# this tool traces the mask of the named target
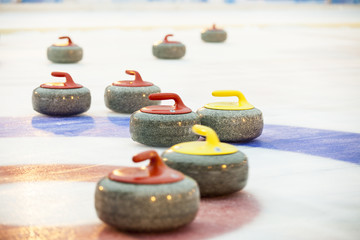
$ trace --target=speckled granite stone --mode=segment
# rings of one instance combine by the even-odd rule
[[[197,110],[201,120],[201,124],[209,127],[213,129],[217,134],[220,140],[221,141],[236,142],[249,141],[261,135],[263,128],[263,121],[262,112],[258,109],[255,108],[247,110],[218,110],[210,109],[203,107]]]
[[[161,59],[179,59],[183,57],[185,55],[186,51],[185,45],[181,43],[159,43],[153,45],[152,50],[154,56]]]
[[[71,89],[53,89],[38,87],[33,92],[32,99],[33,109],[38,112],[44,114],[52,116],[69,116],[79,114],[87,111],[90,107],[91,101],[91,97],[90,92],[86,87]]]
[[[208,30],[202,32],[201,35],[201,39],[206,42],[224,42],[227,38],[227,34],[224,30],[218,29],[214,30],[210,29],[206,29]]]
[[[55,63],[75,63],[81,60],[83,56],[83,52],[82,48],[76,45],[66,46],[55,46],[53,45],[47,48],[47,56],[49,60]]]
[[[179,171],[197,181],[200,191],[202,197],[211,197],[224,195],[236,192],[244,188],[247,182],[248,176],[248,163],[246,155],[239,151],[233,154],[217,155],[195,155],[178,153],[169,149],[162,154],[163,161],[170,167]]]
[[[180,142],[193,141],[197,140],[198,136],[191,130],[192,126],[196,124],[200,124],[200,120],[198,115],[194,112],[183,114],[168,115],[166,114],[154,114],[144,113],[140,111],[136,111],[131,115],[130,120],[130,133],[133,140],[138,142],[149,146],[160,147],[169,147]]]
[[[124,231],[147,232],[154,232],[170,230],[180,227],[191,222],[195,217],[199,207],[199,190],[196,182],[188,177],[181,181],[173,183],[161,184],[138,184],[124,183],[113,181],[106,177],[99,181],[96,188],[95,197],[95,206],[98,217],[106,223],[119,229]]]
[[[104,98],[106,106],[110,109],[116,112],[125,113],[132,113],[146,106],[153,105],[158,105],[162,101],[153,100],[149,100],[149,95],[153,93],[160,93],[160,88],[154,85],[153,86],[139,87],[126,87],[109,85],[105,90]]]

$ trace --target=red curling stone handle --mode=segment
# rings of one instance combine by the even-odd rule
[[[55,77],[64,77],[66,78],[66,82],[64,84],[65,86],[70,88],[77,87],[78,87],[78,84],[75,83],[70,75],[71,74],[69,74],[65,72],[52,72],[51,75]]]
[[[141,112],[153,114],[182,114],[191,113],[192,111],[191,109],[184,105],[184,104],[181,99],[177,94],[173,93],[154,93],[149,95],[149,99],[152,100],[174,100],[176,104],[172,105],[156,105],[144,107],[140,109]]]
[[[150,161],[149,165],[147,166],[149,173],[149,175],[150,177],[157,176],[161,175],[165,170],[166,172],[167,167],[160,157],[157,153],[157,152],[153,150],[149,150],[138,154],[132,157],[133,162],[141,162],[149,159]]]
[[[68,41],[68,45],[73,45],[73,43],[70,37],[66,36],[62,36],[58,38],[61,39],[67,39]]]
[[[149,99],[152,100],[174,100],[175,102],[174,106],[174,110],[177,110],[188,109],[179,96],[180,95],[178,95],[174,93],[156,93],[149,95]]]
[[[184,175],[182,173],[168,167],[163,161],[156,151],[152,150],[149,150],[133,156],[133,162],[141,162],[149,159],[151,163],[144,168],[140,168],[128,167],[122,168],[115,170],[108,175],[109,179],[115,181],[128,183],[139,184],[160,184],[171,183],[180,181],[184,179]]]
[[[129,75],[134,75],[135,77],[134,83],[139,84],[143,83],[145,81],[143,81],[141,76],[137,71],[131,70],[126,70],[125,73]]]
[[[41,85],[39,86],[43,88],[56,89],[67,89],[82,88],[83,86],[74,82],[72,78],[69,73],[63,72],[52,72],[51,75],[55,77],[64,77],[66,78],[66,82],[62,83],[63,82],[47,83]]]
[[[177,41],[170,41],[169,42],[168,37],[172,37],[174,35],[172,34],[167,34],[164,38],[163,42],[166,43],[180,43]]]

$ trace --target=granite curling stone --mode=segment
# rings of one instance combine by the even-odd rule
[[[214,23],[212,27],[213,28],[205,29],[201,32],[201,39],[206,42],[224,42],[227,38],[227,32],[222,29],[218,29]]]
[[[52,116],[69,116],[73,115],[80,114],[87,111],[90,107],[91,101],[91,97],[89,89],[86,88],[81,85],[74,82],[72,78],[68,73],[62,72],[52,72],[51,75],[55,77],[65,77],[67,82],[60,82],[46,83],[41,85],[37,88],[33,90],[32,101],[33,109],[38,112],[44,114]]]
[[[47,48],[47,56],[49,60],[55,63],[75,63],[81,60],[83,56],[83,49],[77,45],[73,43],[70,37],[64,36],[63,37],[59,37],[59,39],[67,39],[68,41],[67,43],[63,44],[54,44]]]
[[[167,34],[169,35],[166,35],[163,41],[160,41],[153,44],[152,49],[153,55],[158,58],[163,59],[178,59],[182,58],[185,54],[186,53],[186,49],[185,45],[180,42],[176,41],[170,41],[169,42],[168,37],[173,36],[172,34]]]
[[[107,224],[124,231],[141,232],[157,232],[175,229],[192,222],[198,211],[200,199],[199,189],[197,183],[189,177],[183,175],[182,173],[167,167],[159,156],[155,151],[151,150],[138,154],[133,157],[133,162],[139,162],[150,159],[150,164],[145,167],[126,167],[115,170],[106,177],[103,178],[97,183],[95,195],[95,206],[98,217]]]
[[[219,91],[214,91],[211,95],[218,97],[226,97],[235,96],[239,98],[238,102],[220,102],[207,104],[203,107],[197,110],[201,120],[201,124],[208,126],[216,132],[221,141],[236,142],[242,142],[249,141],[258,137],[261,135],[263,128],[263,119],[262,112],[249,103],[247,101],[243,94],[239,91],[227,90],[223,90]]]
[[[147,145],[157,147],[169,147],[175,144],[186,141],[194,141],[198,139],[198,136],[191,131],[191,127],[195,124],[200,124],[199,116],[189,108],[185,106],[180,97],[174,93],[156,93],[149,96],[149,100],[175,100],[175,106],[161,105],[147,106],[133,113],[130,118],[130,134],[132,139],[137,142]]]
[[[158,93],[161,91],[159,87],[154,85],[153,83],[143,81],[140,75],[137,71],[130,70],[126,70],[126,73],[130,75],[135,75],[135,81],[117,81],[106,87],[104,97],[105,103],[108,108],[116,112],[123,113],[132,113],[146,106],[152,105],[156,105],[160,104],[160,101],[153,101],[148,98],[150,94],[154,93]]]
[[[239,151],[236,147],[229,144],[219,142],[219,140],[214,130],[208,127],[200,125],[193,125],[193,131],[200,135],[206,136],[206,141],[198,141],[181,143],[173,146],[162,154],[162,157],[164,161],[168,166],[181,172],[197,181],[200,189],[200,193],[202,197],[212,197],[230,194],[241,190],[245,187],[248,177],[248,163],[246,155]]]

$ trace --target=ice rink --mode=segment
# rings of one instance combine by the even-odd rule
[[[40,4],[26,5],[0,4],[0,235],[0,239],[259,239],[337,239],[342,240],[359,239],[360,231],[360,7],[356,5],[253,3],[236,4],[164,3],[81,4]],[[235,145],[249,158],[249,181],[243,191],[224,197],[202,199],[199,212],[193,223],[175,231],[158,234],[144,234],[124,233],[107,226],[97,218],[94,206],[95,183],[117,167],[134,165],[131,160],[132,155],[152,148],[132,141],[129,134],[129,115],[115,113],[105,107],[104,100],[105,87],[116,81],[132,79],[124,73],[127,69],[139,71],[144,81],[154,82],[162,91],[178,93],[186,105],[194,111],[208,103],[220,100],[210,95],[213,90],[233,89],[241,91],[250,103],[262,111],[265,124],[263,134],[254,141]],[[31,101],[32,91],[43,83],[60,80],[50,76],[53,71],[69,72],[75,81],[90,89],[92,98],[90,110],[81,115],[65,118],[54,118],[39,114],[33,110]],[[46,59],[46,49],[63,35],[70,36],[74,42],[84,49],[84,58],[78,64],[55,64]],[[174,34],[173,39],[186,44],[186,56],[180,60],[160,60],[151,55],[152,44],[170,33]],[[214,23],[228,31],[228,40],[221,44],[204,43],[200,37],[200,31]],[[167,148],[155,148],[160,154]],[[161,104],[173,104],[170,100]]]

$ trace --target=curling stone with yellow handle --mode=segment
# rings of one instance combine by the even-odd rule
[[[186,48],[184,44],[180,42],[176,41],[170,41],[169,42],[168,37],[173,36],[172,34],[167,34],[169,35],[166,35],[163,41],[157,42],[153,44],[152,51],[154,56],[161,59],[178,59],[182,58],[185,54],[186,52]]]
[[[174,106],[164,105],[157,105],[144,107],[132,114],[130,118],[130,132],[131,138],[135,141],[149,146],[160,147],[169,147],[175,144],[186,141],[193,141],[198,139],[198,136],[191,131],[191,127],[195,124],[200,124],[199,116],[186,106],[178,95],[174,93],[154,93],[149,96],[149,100],[174,100],[175,102]]]
[[[44,114],[52,116],[69,116],[73,115],[80,114],[87,111],[90,107],[91,101],[91,97],[89,89],[81,85],[74,82],[70,74],[63,72],[52,72],[51,75],[55,77],[65,77],[67,82],[58,82],[46,83],[41,85],[37,88],[33,90],[32,101],[33,109],[38,112]]]
[[[210,28],[206,29],[201,32],[201,39],[206,42],[211,42],[215,43],[224,42],[227,38],[227,32],[222,29],[216,28],[216,26],[217,25],[213,24],[212,28]]]
[[[221,141],[236,142],[240,142],[249,141],[258,137],[261,135],[263,128],[263,119],[262,112],[249,103],[247,101],[243,94],[239,91],[231,90],[221,90],[212,92],[212,95],[216,97],[238,97],[238,102],[218,102],[206,104],[205,106],[197,110],[201,120],[201,124],[211,127],[217,134]]]
[[[209,197],[220,196],[236,192],[244,188],[247,182],[248,176],[248,163],[246,155],[241,152],[234,146],[220,142],[214,130],[208,127],[200,125],[194,125],[192,129],[196,133],[206,137],[206,141],[198,141],[181,143],[173,146],[162,154],[162,158],[168,166],[177,170],[191,177],[198,182],[200,193],[202,197]]]
[[[56,44],[51,45],[47,50],[47,56],[49,60],[55,63],[75,63],[81,60],[83,56],[83,49],[77,45],[73,43],[69,36],[62,36],[64,37],[59,37],[59,39],[67,39],[68,41],[67,43],[63,44],[62,43]]]
[[[130,75],[134,75],[136,80],[130,81],[117,81],[106,87],[104,97],[105,103],[108,108],[116,112],[123,113],[132,113],[146,106],[152,105],[156,105],[160,104],[160,101],[154,100],[149,100],[149,95],[154,93],[158,93],[161,91],[159,87],[150,82],[143,81],[140,75],[137,71],[131,70],[126,70],[125,72]]]
[[[198,211],[200,198],[198,186],[194,180],[173,169],[167,167],[157,153],[152,150],[137,154],[133,158],[133,162],[140,162],[150,159],[150,164],[145,167],[125,167],[114,170],[108,176],[103,178],[97,183],[95,195],[95,206],[98,217],[106,223],[123,231],[142,232],[154,232],[165,231],[175,229],[191,222],[195,217]]]

